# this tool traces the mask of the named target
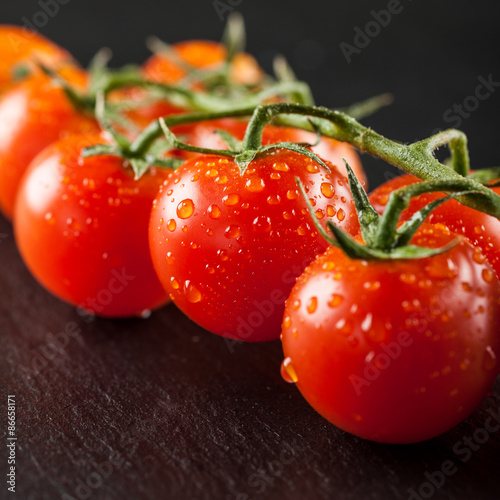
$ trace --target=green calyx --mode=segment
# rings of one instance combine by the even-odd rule
[[[350,188],[357,213],[363,239],[365,244],[358,242],[347,233],[335,225],[331,220],[327,221],[327,226],[334,238],[322,227],[317,218],[303,186],[297,177],[296,181],[308,206],[316,228],[329,243],[340,248],[352,259],[373,260],[386,260],[419,259],[433,256],[446,252],[455,246],[460,240],[460,236],[449,244],[438,248],[423,247],[410,244],[411,239],[422,224],[433,210],[450,199],[472,194],[480,194],[475,190],[471,189],[469,182],[466,178],[437,181],[425,181],[400,188],[392,192],[384,212],[381,216],[370,203],[368,196],[363,187],[346,161],[344,160],[347,169]],[[425,206],[404,223],[400,224],[401,213],[408,207],[412,197],[427,193],[444,191],[452,194],[435,200]]]

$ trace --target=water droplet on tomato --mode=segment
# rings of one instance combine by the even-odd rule
[[[474,233],[478,235],[483,234],[485,230],[485,227],[481,225],[482,226],[475,226],[474,229]]]
[[[227,183],[228,181],[228,179],[226,175],[221,175],[223,176],[218,176],[215,180],[216,183],[220,185],[223,185]]]
[[[229,258],[226,251],[224,250],[218,250],[217,253],[221,261],[227,261]]]
[[[55,223],[55,219],[54,215],[50,212],[47,212],[44,217],[47,222],[51,225],[53,225]]]
[[[191,179],[191,182],[196,182],[199,178],[199,174],[195,174],[191,177],[190,181]]]
[[[331,205],[327,205],[327,214],[329,217],[333,217],[334,216],[336,212],[333,206]]]
[[[305,236],[308,232],[310,229],[309,225],[306,223],[301,223],[297,229],[297,233],[302,236]]]
[[[176,229],[176,221],[174,219],[170,219],[167,224],[167,229],[172,232]]]
[[[150,317],[152,313],[153,312],[149,309],[145,309],[139,313],[139,317],[143,319],[146,319]]]
[[[245,186],[248,191],[256,193],[259,192],[263,191],[265,187],[265,184],[263,179],[259,177],[250,177],[246,182]]]
[[[306,169],[309,173],[315,173],[319,172],[320,169],[318,164],[312,162],[307,164]]]
[[[176,212],[178,217],[182,219],[186,219],[192,216],[192,215],[194,211],[194,204],[192,200],[190,199],[185,199],[178,204]]]
[[[301,303],[300,299],[296,299],[293,303],[292,307],[293,307],[294,310],[298,310],[300,307]]]
[[[210,169],[204,174],[208,177],[213,178],[218,176],[219,174],[218,170],[213,168],[211,169]]]
[[[335,194],[334,189],[331,183],[325,182],[324,181],[321,185],[321,193],[327,198],[332,198],[334,195]]]
[[[287,199],[292,200],[297,199],[298,195],[298,192],[295,190],[288,190],[286,195],[287,197]]]
[[[340,209],[337,212],[337,217],[340,222],[342,222],[345,218],[346,215],[344,210],[342,208],[338,208]]]
[[[254,231],[260,233],[265,233],[270,231],[271,227],[271,220],[269,217],[261,215],[261,216],[256,217],[253,221],[252,226]]]
[[[494,273],[491,270],[487,269],[483,269],[482,273],[482,277],[484,281],[488,283],[492,283],[493,282],[495,277]]]
[[[280,203],[281,199],[279,195],[272,195],[267,198],[267,203],[271,205],[276,205]]]
[[[191,280],[186,280],[184,284],[184,294],[187,300],[191,303],[195,303],[200,302],[201,298],[201,292],[189,281]]]
[[[283,361],[281,365],[281,370],[280,368],[281,375],[284,380],[289,383],[297,383],[298,379],[296,372],[293,366],[292,361],[290,357],[286,357]]]
[[[473,259],[476,263],[481,264],[482,264],[485,262],[485,258],[481,252],[481,250],[480,249],[476,247],[473,254]]]
[[[290,328],[290,327],[292,323],[290,316],[286,315],[284,318],[283,323],[283,327],[286,328]]]
[[[281,179],[281,176],[279,172],[272,172],[270,175],[270,179],[274,180],[278,180]]]
[[[309,299],[309,300],[306,307],[309,314],[313,314],[316,311],[318,302],[317,297],[314,296]]]
[[[240,228],[236,225],[230,225],[225,229],[225,233],[224,234],[226,238],[233,239],[238,238],[240,235]]]
[[[289,168],[287,164],[283,162],[279,161],[280,162],[275,162],[272,167],[274,171],[287,172],[289,171]]]
[[[180,287],[180,285],[178,281],[173,277],[170,278],[170,283],[172,287],[174,290],[178,290]]]
[[[490,371],[496,368],[497,366],[497,358],[491,346],[487,346],[485,352],[482,366],[485,371]]]
[[[400,281],[401,281],[406,284],[413,284],[416,282],[417,278],[415,274],[409,273],[401,273],[399,277]]]
[[[220,218],[221,214],[220,208],[215,204],[212,204],[208,209],[209,218],[216,219]]]
[[[240,196],[238,194],[232,193],[233,194],[225,195],[222,199],[224,205],[229,206],[233,206],[237,204],[240,200]]]
[[[363,284],[363,288],[366,290],[371,291],[376,291],[380,289],[381,285],[382,284],[378,281],[373,281],[375,282],[366,282]]]
[[[344,298],[342,295],[333,293],[330,300],[328,303],[328,306],[332,308],[338,307],[339,306],[343,303],[344,299]]]

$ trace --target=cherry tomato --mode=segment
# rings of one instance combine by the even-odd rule
[[[48,77],[44,75],[36,75],[17,84],[0,97],[0,209],[8,218],[12,218],[18,186],[23,174],[32,160],[40,151],[53,142],[71,133],[96,131],[99,127],[94,119],[75,109],[61,88]],[[74,67],[67,67],[59,73],[77,89],[84,90],[87,80],[86,73]]]
[[[306,188],[319,218],[332,217],[347,231],[356,232],[359,227],[346,179],[331,165],[331,175],[309,157],[282,149],[257,155],[242,176],[234,160],[217,156],[200,156],[189,160],[172,174],[161,190],[153,206],[149,231],[153,263],[163,285],[176,305],[194,321],[211,332],[234,339],[250,341],[278,339],[285,301],[296,278],[313,258],[326,248],[326,243],[313,226],[306,204],[296,185],[295,176],[299,177]]]
[[[81,157],[81,148],[105,142],[103,136],[87,134],[70,136],[49,146],[34,160],[21,183],[14,216],[15,237],[21,254],[27,266],[39,282],[48,290],[63,300],[101,316],[114,317],[134,316],[163,305],[168,299],[154,271],[148,247],[148,222],[153,200],[161,184],[169,174],[165,169],[152,169],[138,180],[134,180],[134,174],[123,160],[112,156]]]
[[[432,212],[426,221],[432,224],[442,223],[452,231],[466,237],[474,246],[479,247],[494,268],[498,276],[500,276],[500,221],[494,217],[462,205],[457,200],[449,200]],[[370,201],[378,211],[382,213],[392,191],[419,181],[416,177],[409,175],[403,175],[390,180],[375,190],[370,196]],[[417,211],[432,201],[443,196],[443,193],[428,193],[412,199],[408,208],[402,214],[402,220],[406,220]],[[500,188],[492,188],[496,193],[500,194]]]
[[[208,70],[223,66],[227,56],[226,48],[221,43],[202,40],[191,40],[174,44],[172,48],[175,54],[183,62],[195,69]],[[154,55],[143,65],[144,75],[153,80],[169,84],[177,83],[187,75],[186,69],[182,68],[179,63],[160,53]],[[230,71],[230,78],[233,83],[247,85],[254,85],[260,82],[264,75],[256,60],[248,53],[237,53],[233,58]]]
[[[288,381],[295,381],[302,394],[319,413],[341,429],[370,440],[392,443],[411,443],[431,438],[450,429],[470,414],[488,393],[498,373],[500,350],[500,283],[492,268],[479,251],[463,238],[457,246],[443,254],[419,260],[373,261],[352,260],[339,249],[331,247],[311,264],[297,281],[287,302],[283,322],[282,340],[285,357],[281,371]],[[441,247],[457,237],[444,226],[423,224],[411,242],[418,246]]]
[[[2,91],[15,80],[15,72],[23,67],[31,73],[41,73],[37,64],[40,62],[50,67],[55,68],[63,64],[72,64],[72,59],[69,53],[39,34],[28,29],[15,26],[5,25],[0,25],[0,92]]]
[[[222,129],[228,131],[238,140],[243,140],[248,122],[229,118],[198,123],[182,131],[187,143],[200,147],[214,149],[225,149],[229,148],[216,131]],[[341,173],[346,176],[347,172],[342,158],[344,157],[366,189],[367,183],[366,176],[356,151],[348,144],[326,137],[322,137],[319,143],[311,148],[319,157],[334,164]],[[266,126],[263,133],[262,143],[266,145],[281,142],[298,142],[315,144],[317,140],[316,134],[291,127],[282,127]],[[183,152],[184,157],[194,157],[196,153]]]

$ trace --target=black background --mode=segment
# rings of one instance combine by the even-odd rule
[[[498,413],[499,387],[468,420],[437,439],[415,445],[390,446],[367,442],[336,429],[313,411],[292,385],[285,384],[278,373],[282,355],[280,342],[229,347],[225,341],[198,328],[171,305],[156,312],[148,320],[86,321],[70,307],[46,293],[30,276],[17,253],[10,225],[0,218],[0,379],[2,406],[5,393],[17,394],[19,475],[17,494],[8,494],[3,478],[0,484],[0,497],[33,500],[80,498],[123,500],[164,499],[251,500],[256,499],[307,500],[311,499],[364,500],[408,499],[412,488],[418,489],[450,459],[457,469],[441,486],[420,490],[438,500],[497,499],[499,490],[500,436],[494,433],[465,461],[451,450],[483,425],[491,410]],[[427,137],[436,129],[447,129],[444,112],[474,94],[480,76],[500,81],[497,2],[484,0],[474,2],[401,0],[403,10],[348,64],[338,44],[353,43],[355,26],[363,29],[374,11],[386,10],[389,0],[288,2],[221,0],[245,15],[249,50],[269,72],[275,53],[286,55],[299,77],[310,83],[318,104],[340,107],[383,92],[393,92],[395,103],[364,122],[388,137],[407,142]],[[112,64],[141,63],[150,55],[143,41],[151,33],[169,42],[196,38],[219,39],[224,27],[212,1],[142,1],[67,0],[53,16],[43,16],[42,2],[16,1],[0,5],[0,22],[23,25],[27,19],[45,35],[69,50],[85,65],[101,46],[109,46],[115,54]],[[497,117],[500,101],[499,88],[462,122],[460,128],[468,134],[473,168],[499,165]],[[67,345],[54,357],[41,356],[56,336],[75,323],[80,333],[74,337],[62,336]],[[390,176],[391,169],[380,161],[363,158],[372,186]],[[0,474],[4,478],[6,453],[0,453]],[[2,449],[5,424],[0,425]]]
[[[393,18],[348,64],[340,48],[342,42],[353,44],[356,26],[364,31],[367,23],[373,20],[371,11],[387,10],[390,0],[362,1],[298,1],[226,0],[168,1],[66,0],[54,16],[44,16],[40,1],[2,2],[0,22],[19,24],[30,22],[42,33],[68,49],[85,65],[102,46],[109,46],[115,54],[112,64],[141,63],[150,55],[143,40],[153,34],[168,42],[197,38],[219,40],[223,30],[225,18],[231,9],[243,13],[247,26],[247,49],[254,54],[267,71],[271,71],[273,57],[278,53],[284,54],[300,77],[311,84],[317,104],[333,107],[346,105],[380,93],[392,92],[396,100],[393,106],[364,121],[388,137],[406,142],[424,138],[437,129],[444,129],[456,124],[443,116],[447,110],[474,94],[480,75],[500,82],[500,69],[498,25],[499,5],[493,0],[463,1],[444,0],[434,1],[400,0],[402,11]],[[463,119],[460,128],[468,134],[473,168],[498,165],[496,120],[500,106],[500,91],[496,90],[467,118]],[[373,187],[389,175],[386,165],[364,159]]]

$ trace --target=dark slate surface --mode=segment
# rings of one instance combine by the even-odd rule
[[[282,356],[280,342],[230,346],[222,339],[201,330],[171,305],[143,320],[88,320],[44,291],[28,273],[17,252],[9,223],[0,219],[0,337],[0,396],[2,400],[1,439],[5,443],[7,394],[16,396],[17,416],[17,471],[16,495],[9,493],[4,478],[0,487],[0,498],[39,499],[205,499],[238,500],[261,499],[365,499],[382,500],[411,498],[411,488],[420,489],[421,498],[450,499],[492,499],[499,498],[500,432],[485,432],[483,427],[490,410],[500,417],[500,386],[466,422],[439,438],[416,445],[401,446],[376,444],[348,435],[326,422],[308,406],[294,386],[285,383],[278,372]],[[3,444],[0,460],[1,478],[7,477],[7,451]],[[445,478],[437,473],[449,459],[453,473]],[[439,487],[430,485],[426,472],[432,474]]]

